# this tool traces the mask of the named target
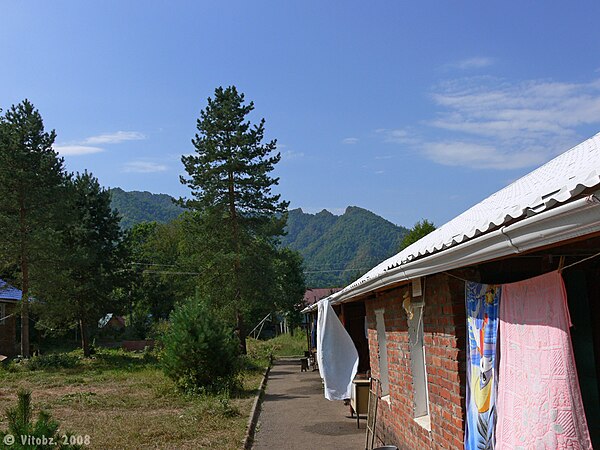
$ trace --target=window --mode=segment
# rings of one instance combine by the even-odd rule
[[[380,375],[379,375],[381,386],[381,396],[383,397],[389,395],[389,383],[388,366],[387,343],[384,316],[384,309],[379,309],[375,311],[377,338],[379,350],[379,369]]]
[[[423,338],[423,302],[416,302],[411,304],[413,313],[412,318],[408,319],[410,353],[412,374],[413,378],[414,410],[414,417],[417,419],[424,416],[428,416],[429,412],[428,407],[427,374],[425,360],[425,352]]]
[[[6,310],[6,306],[4,303],[0,303],[0,326],[3,326],[5,323]]]

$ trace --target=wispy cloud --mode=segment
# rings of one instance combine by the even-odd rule
[[[584,83],[567,83],[544,80],[531,80],[515,83],[489,77],[478,77],[447,82],[437,87],[432,95],[432,100],[443,110],[428,125],[446,134],[445,138],[437,140],[422,140],[417,146],[426,157],[440,164],[465,166],[475,168],[512,169],[530,167],[541,164],[578,141],[579,128],[587,125],[600,124],[600,80]]]
[[[122,167],[122,171],[128,173],[151,173],[162,172],[168,170],[168,166],[160,163],[145,161],[132,161],[127,163]]]
[[[489,57],[472,57],[451,63],[446,67],[454,68],[462,70],[466,70],[477,69],[488,67],[494,64],[494,59]]]
[[[381,128],[374,131],[384,137],[384,142],[388,143],[409,144],[413,144],[417,143],[417,139],[412,133],[405,129],[389,129]]]
[[[357,143],[358,143],[359,139],[354,137],[348,137],[342,140],[343,145],[344,144],[349,145],[353,145]]]
[[[65,156],[74,156],[85,155],[104,152],[104,148],[98,146],[105,145],[117,144],[128,141],[141,140],[146,139],[146,136],[142,133],[134,131],[116,131],[118,132],[104,134],[88,137],[82,140],[54,145],[54,149],[62,155]]]
[[[436,142],[423,144],[422,150],[428,158],[440,164],[452,166],[466,166],[479,169],[514,169],[542,164],[546,159],[546,154],[542,151],[529,150],[515,153],[501,150],[491,145],[484,145],[470,142],[452,141],[446,142]]]
[[[281,152],[282,158],[283,161],[287,161],[299,159],[304,157],[305,156],[304,152],[298,152],[291,150],[287,150],[283,152]]]
[[[116,132],[103,134],[86,138],[83,142],[85,144],[97,145],[106,144],[116,144],[127,141],[143,140],[147,137],[142,133],[135,131],[118,131]]]
[[[105,150],[99,147],[80,145],[54,145],[54,149],[62,156],[68,156],[85,155],[103,152]]]

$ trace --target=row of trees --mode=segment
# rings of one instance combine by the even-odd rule
[[[235,87],[217,88],[197,122],[198,132],[193,140],[195,155],[181,157],[188,175],[180,180],[191,189],[191,198],[178,200],[188,211],[169,224],[143,223],[124,234],[120,231],[118,214],[110,208],[110,195],[90,173],[72,174],[65,171],[64,162],[53,148],[56,132],[45,132],[41,115],[27,100],[10,108],[0,119],[0,274],[10,274],[23,291],[21,306],[21,353],[29,357],[30,308],[43,329],[66,329],[77,323],[81,332],[84,355],[90,354],[89,331],[106,312],[127,313],[131,323],[143,332],[150,322],[168,318],[174,308],[188,299],[201,299],[237,332],[243,353],[248,324],[273,311],[295,312],[305,290],[301,256],[278,245],[285,228],[287,204],[270,190],[279,182],[269,174],[280,159],[274,140],[264,144],[264,119],[254,126],[246,118],[254,108]]]
[[[2,272],[12,274],[22,289],[21,310],[21,354],[28,358],[30,351],[30,307],[50,327],[78,323],[81,330],[83,351],[89,356],[88,326],[106,304],[117,281],[118,269],[123,260],[121,252],[123,242],[117,214],[111,210],[109,193],[100,186],[97,179],[87,172],[74,174],[66,172],[63,161],[52,147],[56,136],[55,131],[45,132],[41,115],[28,100],[13,106],[0,117],[0,228],[2,238],[0,242],[0,260]]]

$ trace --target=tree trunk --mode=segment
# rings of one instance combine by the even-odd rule
[[[29,325],[29,317],[28,286],[28,282],[25,281],[25,276],[23,276],[23,285],[21,301],[21,354],[25,359],[30,357]],[[27,273],[27,270],[23,271]]]
[[[26,213],[24,197],[20,194],[19,201],[20,243],[22,286],[21,309],[21,355],[25,358],[30,358],[29,326],[29,267],[27,241],[27,234]]]
[[[88,332],[86,323],[84,319],[80,319],[80,323],[81,341],[84,357],[90,357],[91,354],[90,351]]]
[[[234,275],[235,298],[234,299],[236,311],[236,320],[240,343],[240,351],[243,355],[247,354],[246,339],[246,332],[243,317],[241,313],[239,304],[242,300],[241,295],[241,285],[240,278],[241,264],[240,260],[241,246],[239,234],[239,226],[235,198],[234,175],[232,171],[229,171],[228,177],[229,187],[228,185],[229,195],[229,208],[233,239],[235,248]]]
[[[239,340],[239,345],[240,353],[244,355],[248,354],[247,353],[246,338],[247,337],[244,323],[242,314],[240,313],[239,309],[236,309],[236,317]]]

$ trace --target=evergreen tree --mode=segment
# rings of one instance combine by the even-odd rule
[[[198,132],[192,142],[196,151],[194,155],[183,156],[182,161],[190,178],[181,177],[181,182],[191,189],[193,198],[181,202],[184,206],[202,213],[202,220],[213,230],[218,244],[213,247],[213,255],[220,253],[219,258],[213,258],[212,265],[219,265],[211,271],[222,271],[228,265],[231,273],[231,283],[222,287],[221,292],[234,306],[237,325],[240,331],[242,351],[245,352],[244,306],[251,302],[253,289],[246,283],[248,266],[243,266],[243,260],[247,258],[244,254],[254,239],[261,239],[274,244],[278,236],[282,235],[288,203],[280,200],[280,196],[272,193],[271,189],[279,180],[269,175],[281,157],[279,153],[273,154],[276,148],[276,140],[262,144],[264,136],[264,118],[255,126],[246,119],[254,108],[253,101],[245,105],[244,96],[233,86],[225,88],[220,87],[215,90],[214,98],[209,98],[207,107],[202,111],[197,123]]]
[[[111,207],[109,192],[101,187],[97,179],[87,172],[70,177],[67,181],[67,194],[64,207],[71,212],[69,221],[64,228],[59,269],[52,278],[53,283],[47,287],[45,300],[38,310],[41,317],[45,324],[55,326],[66,323],[76,321],[81,331],[82,346],[85,356],[90,356],[89,328],[108,312],[114,312],[115,305],[111,305],[111,294],[115,287],[119,285],[123,256],[122,238],[118,214]]]
[[[21,305],[21,355],[29,357],[29,301],[32,290],[41,296],[45,283],[45,274],[51,269],[54,257],[52,244],[56,242],[58,223],[62,216],[59,209],[64,178],[63,161],[52,148],[56,136],[54,131],[45,132],[42,118],[40,114],[29,101],[25,100],[20,104],[12,106],[0,119],[0,237],[0,263],[5,266],[13,264],[18,266],[22,294]]]
[[[31,391],[19,390],[17,405],[6,410],[8,429],[5,431],[0,431],[0,442],[6,443],[6,436],[10,435],[15,438],[14,444],[7,446],[3,448],[18,450],[77,450],[84,447],[81,445],[76,445],[69,444],[72,433],[59,433],[59,423],[51,417],[49,413],[42,410],[38,414],[37,420],[33,422],[33,408],[31,400]],[[41,444],[33,443],[29,443],[28,440],[41,440]],[[25,437],[25,443],[21,440]]]
[[[179,388],[190,393],[198,392],[198,388],[214,392],[224,390],[231,386],[240,367],[238,359],[238,349],[234,334],[225,325],[206,302],[197,298],[191,298],[175,308],[171,315],[169,329],[164,337],[164,350],[162,356],[162,364],[166,374],[173,379]]]

